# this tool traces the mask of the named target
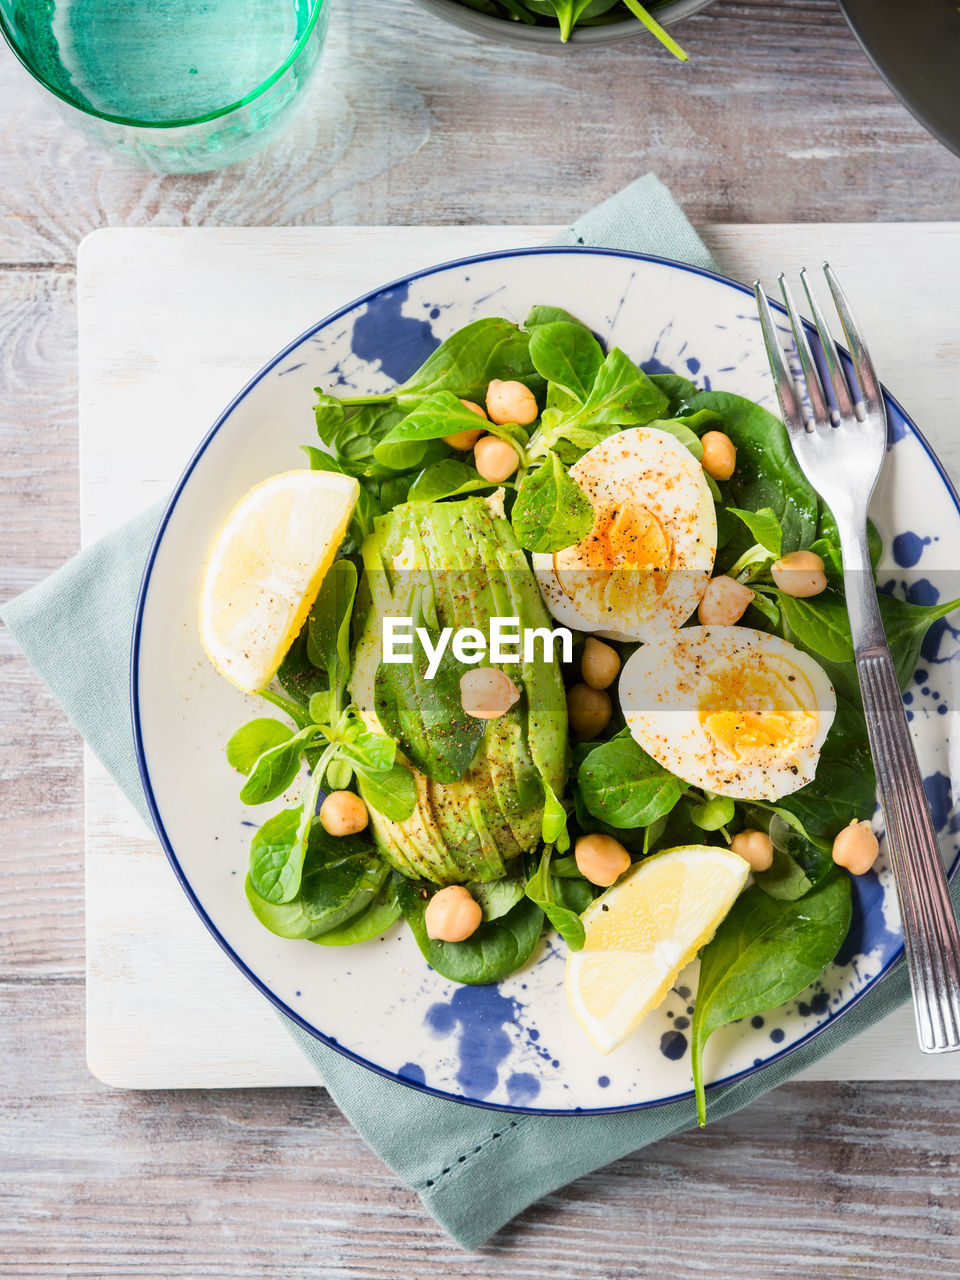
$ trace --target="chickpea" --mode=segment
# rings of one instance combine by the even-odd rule
[[[758,872],[766,870],[773,864],[773,844],[768,834],[762,831],[748,828],[735,835],[730,846],[732,851],[749,863],[751,870]]]
[[[479,719],[488,720],[501,717],[518,701],[520,694],[519,689],[506,673],[497,668],[481,667],[466,672],[460,679],[461,705],[466,714]]]
[[[329,793],[324,800],[319,811],[319,817],[322,827],[331,835],[339,837],[358,833],[368,826],[369,816],[365,803],[359,796],[349,790],[340,790]]]
[[[859,876],[865,874],[873,867],[879,852],[879,842],[868,820],[852,822],[838,833],[833,843],[832,854],[834,862],[846,868],[852,875]]]
[[[454,449],[465,452],[471,451],[484,433],[482,427],[474,430],[465,430],[443,437],[444,442]],[[483,408],[474,402],[461,398],[460,401],[465,407],[485,421],[487,420],[487,416]]]
[[[703,470],[715,480],[726,481],[732,476],[736,465],[736,448],[728,435],[719,431],[708,431],[701,438],[703,453],[701,463]]]
[[[743,615],[755,594],[749,587],[726,575],[720,575],[710,581],[698,608],[698,619],[702,625],[735,625]]]
[[[581,672],[584,682],[593,690],[603,690],[610,686],[618,675],[621,664],[619,655],[613,647],[593,637],[589,637],[586,641],[581,660]]]
[[[629,852],[619,841],[605,834],[595,833],[578,837],[575,846],[575,858],[577,866],[582,875],[593,884],[603,887],[610,887],[631,866],[631,858]]]
[[[771,572],[776,585],[787,595],[798,598],[807,598],[821,593],[827,587],[827,581],[824,571],[824,562],[820,556],[810,550],[801,550],[786,554],[773,564]]]
[[[519,425],[529,425],[537,418],[539,411],[535,396],[523,383],[516,381],[503,381],[495,379],[488,384],[486,395],[486,407],[490,420],[498,424],[515,423]]]
[[[508,443],[492,435],[483,435],[474,446],[474,460],[477,471],[486,480],[494,484],[499,484],[515,472],[519,464],[519,458],[515,449]]]
[[[570,726],[581,740],[591,740],[606,728],[612,716],[612,703],[609,695],[605,690],[596,689],[585,683],[578,683],[569,689],[567,696],[568,715]]]
[[[425,925],[428,936],[432,939],[447,942],[460,942],[471,936],[482,922],[482,908],[463,886],[452,885],[441,889],[430,899],[425,910]]]

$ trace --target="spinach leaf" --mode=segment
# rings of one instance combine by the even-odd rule
[[[827,876],[835,865],[830,852],[817,846],[794,824],[795,816],[786,811],[781,812],[775,808],[769,816],[768,833],[774,845],[773,862],[768,870],[754,874],[755,883],[771,897],[792,901],[802,897]],[[763,823],[759,821],[752,824],[762,827]]]
[[[551,875],[555,878],[583,878],[582,873],[577,865],[574,853],[568,855],[553,862],[551,866]]]
[[[407,501],[411,487],[417,475],[416,470],[401,474],[391,474],[385,477],[380,483],[379,498],[381,509],[385,512]]]
[[[481,907],[484,921],[497,920],[508,912],[524,897],[524,885],[519,877],[511,876],[488,882],[473,882],[465,886]]]
[[[342,400],[336,396],[325,394],[319,386],[315,391],[317,398],[314,408],[317,431],[322,441],[329,446],[333,446],[339,432],[343,426],[346,416],[346,409]]]
[[[685,377],[671,373],[650,373],[649,376],[652,383],[664,394],[668,401],[667,416],[674,418],[686,413],[690,400],[699,393],[694,383]]]
[[[811,837],[817,842],[830,843],[839,830],[853,820],[872,816],[876,802],[876,782],[873,769],[861,761],[851,762],[833,757],[829,751],[829,737],[821,756],[815,780],[790,795],[779,798],[778,807],[789,811],[800,820]]]
[[[379,442],[405,414],[405,410],[396,405],[391,396],[377,398],[380,402],[366,404],[353,412],[340,425],[329,444],[343,470],[361,480],[380,480],[387,469],[374,457],[374,449]]]
[[[536,904],[525,897],[504,915],[494,920],[482,923],[472,936],[461,942],[442,942],[428,938],[424,920],[425,907],[435,886],[418,885],[394,872],[399,903],[419,948],[430,966],[444,977],[461,984],[478,985],[498,982],[519,969],[531,956],[540,937],[544,916]]]
[[[480,319],[462,328],[441,344],[411,377],[395,389],[395,397],[400,405],[410,409],[427,396],[443,391],[483,404],[489,381],[494,379],[523,381],[537,396],[542,396],[545,388],[529,357],[529,335],[507,320],[493,317]]]
[[[332,929],[328,929],[310,940],[325,946],[344,946],[371,940],[383,934],[401,918],[401,912],[392,878],[386,878],[377,895],[361,912]]]
[[[350,671],[350,625],[357,584],[357,569],[351,560],[335,560],[325,576],[309,621],[308,642],[308,655],[315,665],[323,665],[327,670],[331,688],[336,692],[335,704],[339,712]]]
[[[307,652],[309,625],[307,621],[279,667],[276,678],[282,689],[294,700],[295,706],[286,699],[278,700],[268,689],[260,693],[291,716],[300,728],[304,728],[312,721],[304,711],[314,693],[327,689],[329,683],[325,669],[316,666],[311,662]]]
[[[266,803],[279,797],[294,781],[299,771],[301,755],[310,741],[318,734],[314,725],[305,729],[263,752],[256,760],[240,793],[242,803],[250,805]]]
[[[382,726],[399,744],[412,763],[429,778],[442,783],[459,781],[468,770],[484,737],[487,722],[464,713],[461,699],[460,678],[468,668],[457,660],[449,646],[445,648],[432,679],[427,679],[428,660],[424,644],[414,644],[410,663],[380,663],[375,676],[375,710]],[[440,641],[438,629],[426,626],[432,647]],[[423,627],[423,619],[418,617],[417,624]]]
[[[779,559],[782,548],[782,532],[778,518],[772,509],[768,507],[753,511],[744,510],[728,505],[727,511],[742,521],[753,537],[755,542],[760,545],[775,559]]]
[[[226,745],[225,752],[227,763],[242,774],[249,774],[258,759],[267,751],[288,741],[293,735],[289,727],[276,719],[266,717],[255,719],[244,725],[234,733]]]
[[[355,764],[366,769],[372,773],[388,773],[392,768],[395,760],[397,747],[395,741],[389,736],[362,729],[359,733],[352,734],[343,744],[340,750]]]
[[[255,888],[252,872],[246,879],[245,888],[248,901],[260,922],[277,935],[288,938],[315,938],[331,930],[340,928],[371,906],[387,880],[389,869],[377,855],[370,841],[357,837],[332,837],[318,824],[311,830],[299,892],[292,900],[278,903],[260,895]]]
[[[420,469],[449,455],[450,447],[438,439],[396,439],[387,437],[374,446],[374,459],[384,466],[397,472],[403,472]]]
[[[297,841],[302,815],[302,805],[296,808],[283,810],[269,818],[255,833],[251,842],[249,875],[250,883],[258,896],[271,903],[277,904],[290,901],[299,891],[302,865],[298,858],[295,865],[292,856]]]
[[[850,663],[855,659],[845,599],[837,589],[829,587],[818,595],[806,598],[793,597],[781,591],[772,592],[780,610],[786,637],[812,653],[835,663]]]
[[[524,323],[524,328],[530,331],[540,326],[559,322],[563,322],[577,325],[583,328],[588,327],[578,320],[570,313],[562,308],[543,305],[534,305],[528,313]]]
[[[476,430],[483,421],[455,395],[448,391],[439,391],[422,399],[412,411],[393,427],[375,448],[374,455],[381,460],[387,460],[380,451],[387,445],[409,441],[430,441],[461,432]]]
[[[578,409],[547,421],[549,415],[543,414],[541,436],[547,447],[563,438],[584,452],[612,433],[607,428],[646,424],[662,416],[667,404],[667,398],[635,364],[618,348],[612,348],[598,372],[587,399]]]
[[[528,471],[522,480],[511,517],[514,530],[521,545],[530,551],[548,553],[578,544],[590,534],[594,520],[592,505],[577,483],[569,477],[555,454],[550,452],[536,471]]]
[[[435,462],[421,471],[411,485],[406,500],[429,502],[491,488],[491,483],[482,477],[476,469],[456,459],[450,458]]]
[[[702,1057],[707,1040],[716,1029],[730,1022],[775,1008],[803,991],[835,957],[849,929],[851,917],[851,893],[849,876],[834,869],[814,891],[798,901],[774,899],[754,884],[741,895],[702,952],[699,984],[692,1024],[692,1062],[699,1124],[705,1124],[705,1100]]]
[[[331,727],[338,722],[340,710],[335,701],[335,690],[323,689],[311,695],[308,705],[308,709],[312,722],[317,725]]]
[[[715,831],[727,826],[734,819],[736,808],[734,801],[730,798],[706,792],[704,802],[691,806],[689,816],[694,825],[705,831]]]
[[[556,863],[551,869],[553,893],[556,903],[579,917],[593,903],[595,895],[593,886],[581,876],[574,877],[562,876],[555,873]]]
[[[531,334],[529,351],[533,364],[548,383],[555,384],[580,403],[585,402],[589,396],[604,360],[604,351],[590,331],[577,322],[561,321],[538,325]]]
[[[585,941],[585,929],[578,913],[556,901],[553,880],[550,874],[550,864],[552,853],[552,845],[547,845],[543,853],[537,871],[528,881],[525,888],[525,895],[539,907],[570,948],[573,951],[582,949]]]
[[[626,732],[592,749],[580,766],[577,777],[579,791],[588,812],[615,828],[645,827],[672,810],[686,789],[687,784],[663,768],[651,757]]]
[[[341,745],[339,752],[329,763],[326,770],[326,783],[329,790],[343,790],[349,787],[354,771],[353,763],[344,753],[344,749]]]
[[[884,629],[891,652],[901,689],[909,684],[920,662],[922,646],[927,632],[934,623],[960,608],[960,599],[928,605],[916,605],[881,592],[878,597]]]
[[[392,821],[403,822],[414,812],[417,801],[416,785],[412,773],[401,762],[397,761],[387,773],[369,770],[364,764],[356,763],[360,794],[368,806]]]

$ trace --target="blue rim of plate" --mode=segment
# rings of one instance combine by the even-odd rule
[[[181,494],[208,445],[244,398],[284,359],[309,338],[357,308],[402,285],[449,270],[501,259],[556,254],[597,254],[666,266],[716,281],[753,299],[753,289],[719,273],[661,256],[626,250],[584,246],[547,246],[502,250],[450,260],[400,277],[352,300],[300,334],[259,370],[224,409],[196,449],[175,486],[149,549],[136,605],[131,644],[130,679],[131,717],[138,771],[153,824],[176,877],[208,931],[247,979],[283,1014],[311,1036],[357,1064],[385,1078],[434,1097],[492,1111],[541,1116],[583,1116],[633,1112],[693,1099],[693,1089],[663,1098],[600,1108],[549,1109],[493,1103],[448,1092],[409,1079],[368,1060],[319,1031],[287,1004],[257,976],[221,934],[190,885],[163,825],[147,768],[140,719],[139,682],[139,658],[143,616],[154,564],[170,519]],[[837,1012],[792,1044],[756,1064],[707,1085],[708,1094],[756,1074],[802,1048],[848,1012],[888,974],[904,955],[902,941],[877,974]],[[885,403],[900,415],[929,458],[960,516],[960,495],[931,446],[896,399],[882,386]],[[946,873],[951,880],[960,864],[960,853]],[[770,299],[772,309],[786,316],[786,308]],[[813,324],[803,321],[811,337],[817,338]],[[841,353],[849,367],[849,354],[840,346]]]

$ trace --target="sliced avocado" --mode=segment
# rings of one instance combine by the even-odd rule
[[[417,806],[410,818],[398,823],[372,811],[371,824],[383,856],[404,875],[442,884],[496,879],[506,874],[518,856],[539,844],[545,779],[557,794],[562,792],[568,764],[566,703],[558,663],[552,660],[504,665],[504,669],[521,690],[520,701],[503,716],[489,722],[473,761],[461,779],[443,784],[427,777],[398,752],[398,759],[413,773],[417,788]],[[405,504],[378,518],[362,549],[368,589],[354,656],[351,695],[367,727],[382,733],[375,707],[375,680],[381,657],[383,617],[409,615],[414,592],[429,587],[439,626],[476,627],[487,635],[490,616],[519,616],[521,628],[552,627],[527,560],[507,522],[492,515],[483,499],[469,498],[458,502]]]

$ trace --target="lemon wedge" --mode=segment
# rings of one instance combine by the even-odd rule
[[[586,937],[583,950],[568,953],[566,968],[566,992],[571,1009],[591,1041],[602,1053],[609,1053],[625,1041],[648,1013],[661,1003],[681,970],[711,938],[745,884],[750,868],[744,859],[722,847],[687,846],[661,852],[635,865],[582,914]]]
[[[200,594],[200,635],[203,646],[217,671],[243,692],[257,692],[271,679],[298,634],[342,541],[360,492],[355,478],[326,471],[294,470],[279,474],[249,490],[233,509],[217,535],[206,566]]]

